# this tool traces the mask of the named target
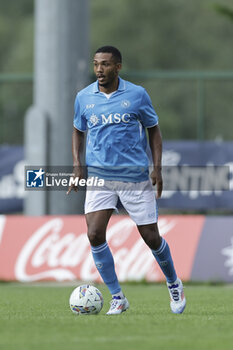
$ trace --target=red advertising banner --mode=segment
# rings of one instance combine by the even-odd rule
[[[60,281],[75,280],[91,281],[96,282],[102,281],[94,265],[86,232],[86,225],[84,216],[54,216],[34,217],[12,216],[0,216],[0,280],[6,280],[29,281],[50,280]],[[116,269],[120,281],[138,281],[142,280],[153,281],[162,281],[164,277],[150,250],[145,244],[137,230],[135,223],[129,217],[113,215],[108,226],[107,238],[114,257]],[[205,219],[204,216],[160,216],[159,221],[160,233],[169,243],[177,273],[184,280],[190,279],[194,259]]]

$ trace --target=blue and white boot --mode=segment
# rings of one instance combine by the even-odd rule
[[[180,314],[183,312],[186,306],[186,301],[183,290],[183,286],[182,282],[178,277],[177,280],[175,282],[171,283],[167,283],[168,290],[170,295],[170,300],[171,298],[170,304],[171,310],[173,313]]]
[[[110,304],[110,308],[108,312],[107,311],[107,315],[115,315],[120,314],[128,309],[129,309],[129,303],[126,297],[123,298],[114,296],[111,301]]]

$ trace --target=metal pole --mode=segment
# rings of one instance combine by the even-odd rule
[[[55,166],[72,166],[71,145],[71,141],[73,113],[73,106],[76,93],[88,83],[89,41],[88,29],[89,27],[89,15],[88,0],[35,0],[35,73],[34,96],[34,108],[38,110],[48,118],[48,140],[46,165]],[[45,213],[50,214],[68,214],[83,213],[84,192],[72,193],[68,198],[64,191],[48,191],[46,194],[47,211],[46,208],[38,212],[32,207],[36,205],[35,200],[29,205],[26,214],[40,215]],[[37,122],[39,122],[34,115],[34,127],[27,131],[31,133],[30,139],[33,140],[33,134],[37,134],[37,138],[41,143],[45,142],[43,132],[38,138]],[[26,159],[28,164],[38,164],[35,153],[33,158]],[[40,159],[40,145],[38,142],[38,159]],[[30,148],[29,142],[25,147]],[[29,201],[31,191],[28,195]]]

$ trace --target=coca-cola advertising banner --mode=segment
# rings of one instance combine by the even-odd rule
[[[34,217],[12,216],[0,216],[0,280],[15,280],[23,282],[46,280],[63,281],[76,280],[100,282],[101,279],[94,265],[86,232],[86,225],[84,216],[54,216]],[[184,280],[207,280],[214,279],[228,281],[233,281],[233,235],[231,229],[233,225],[233,218],[207,218],[203,216],[160,216],[159,221],[160,233],[169,243],[178,275]],[[140,237],[135,224],[129,217],[114,215],[109,222],[107,233],[107,238],[114,257],[117,273],[120,281],[163,281],[164,277],[151,252]]]

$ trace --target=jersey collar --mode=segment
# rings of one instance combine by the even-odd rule
[[[124,91],[126,89],[126,85],[124,80],[119,77],[119,83],[117,91]],[[95,93],[99,93],[98,81],[97,80],[94,84],[94,87],[93,92]]]

